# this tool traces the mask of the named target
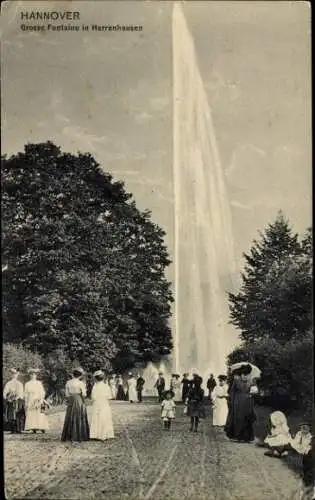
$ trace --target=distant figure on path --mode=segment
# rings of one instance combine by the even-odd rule
[[[145,381],[139,372],[138,377],[136,383],[137,396],[139,404],[141,401],[142,403],[142,395],[144,387]]]
[[[162,402],[165,389],[165,379],[162,372],[160,372],[157,380],[154,387],[157,389],[158,394],[158,398],[159,402]]]
[[[228,414],[228,406],[227,402],[228,394],[228,387],[226,383],[227,376],[223,375],[219,375],[218,379],[219,383],[212,392],[211,397],[214,405],[213,410],[213,426],[225,427]]]
[[[190,417],[191,426],[190,427],[190,431],[197,432],[200,419],[205,417],[204,395],[204,391],[201,387],[202,382],[202,378],[198,375],[194,375],[193,381],[187,397],[187,416]]]
[[[63,430],[62,432],[61,441],[81,442],[89,440],[89,427],[86,408],[84,400],[86,396],[86,387],[81,378],[84,372],[81,368],[76,368],[73,372],[73,378],[66,383],[65,391],[65,395],[68,401]]]
[[[214,374],[210,374],[210,376],[207,382],[208,396],[209,401],[212,402],[212,393],[215,388],[217,385],[216,381],[213,375]]]
[[[188,375],[186,372],[183,376],[181,383],[182,385],[182,401],[184,404],[186,400],[188,395],[191,384],[191,382],[188,377]]]
[[[137,382],[135,378],[132,373],[129,373],[128,383],[128,394],[129,402],[132,403],[136,401],[137,401]]]
[[[48,420],[46,414],[42,410],[45,403],[45,391],[41,381],[37,380],[38,369],[30,369],[28,373],[30,374],[31,380],[26,383],[24,392],[25,402],[26,419],[25,424],[25,430],[31,430],[34,434],[39,430],[43,433],[49,428],[48,424]]]
[[[170,391],[166,391],[164,394],[164,398],[161,404],[161,417],[164,424],[164,429],[168,429],[168,431],[171,427],[171,422],[175,417],[175,411],[176,407],[175,403],[173,399],[173,393],[170,389]]]
[[[245,365],[233,372],[233,380],[229,389],[229,410],[225,430],[226,434],[230,439],[242,442],[249,442],[253,441],[254,437],[253,425],[256,418],[254,411],[254,400],[250,393],[250,383],[247,378],[251,369]]]
[[[170,388],[171,390],[174,394],[174,401],[177,402],[181,401],[181,386],[180,375],[176,374],[172,374],[172,376],[170,384]]]
[[[15,369],[13,367],[10,371],[11,375],[11,380],[7,382],[4,388],[3,394],[4,400],[4,419],[7,423],[12,434],[13,433],[21,433],[23,429],[25,416],[24,409],[24,390],[23,385],[18,379],[19,372]]]
[[[112,395],[110,389],[107,384],[104,383],[104,374],[100,369],[94,373],[95,384],[92,389],[91,395],[92,405],[92,411],[90,425],[90,438],[103,441],[114,437],[112,414],[109,402]]]
[[[121,376],[122,375],[117,375],[116,382],[117,391],[116,396],[116,400],[123,401],[125,400],[125,394],[123,386],[124,386],[124,382]]]
[[[117,388],[116,379],[116,375],[114,374],[115,375],[111,375],[108,381],[108,384],[110,388],[111,395],[110,399],[115,400],[117,395]]]

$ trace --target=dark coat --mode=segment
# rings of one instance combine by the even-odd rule
[[[199,387],[194,386],[189,389],[188,396],[187,416],[192,417],[206,418],[205,417],[204,393],[204,390]]]
[[[250,441],[254,438],[253,425],[256,418],[254,411],[254,401],[249,392],[249,384],[245,381],[235,379],[232,384],[229,391],[229,410],[225,428],[226,435],[231,439],[234,439],[242,441]]]

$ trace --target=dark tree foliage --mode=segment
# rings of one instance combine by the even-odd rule
[[[3,273],[3,306],[4,340],[27,345],[45,355],[62,348],[72,360],[77,360],[89,368],[97,367],[123,369],[131,367],[136,363],[157,359],[171,350],[171,332],[168,324],[172,298],[169,284],[165,277],[165,270],[170,261],[164,242],[165,231],[152,222],[150,211],[139,212],[130,194],[126,193],[122,182],[114,182],[111,176],[103,171],[90,154],[65,154],[51,142],[25,145],[24,152],[2,160],[2,260],[7,269]]]
[[[244,255],[246,263],[242,277],[242,284],[238,294],[229,294],[231,323],[240,329],[241,345],[228,356],[229,365],[240,361],[248,361],[258,365],[262,369],[261,387],[269,391],[276,390],[280,387],[298,401],[305,411],[311,411],[313,398],[313,344],[312,321],[312,255],[313,251],[312,228],[308,229],[301,241],[291,230],[288,223],[280,212],[274,223],[269,225],[259,241],[255,241],[249,253]]]
[[[284,343],[291,339],[302,335],[312,327],[312,313],[311,238],[311,230],[307,232],[306,238],[300,243],[297,234],[293,234],[288,223],[280,212],[274,223],[269,225],[259,241],[255,240],[249,254],[243,254],[246,262],[242,276],[241,290],[236,294],[229,293],[231,323],[241,330],[241,338],[245,341],[254,341],[261,339],[271,338]]]

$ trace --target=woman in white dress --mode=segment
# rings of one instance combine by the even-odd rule
[[[136,379],[131,372],[130,374],[129,372],[129,377],[127,382],[128,384],[128,394],[129,402],[133,403],[133,402],[137,401],[137,391],[136,386],[137,388],[137,383]]]
[[[170,384],[170,388],[174,395],[173,399],[175,402],[179,402],[182,400],[181,387],[180,375],[176,374],[172,374],[172,376]]]
[[[117,395],[117,388],[116,379],[116,375],[112,375],[109,379],[108,385],[109,385],[111,393],[111,395],[110,399],[111,399],[115,400]]]
[[[104,373],[100,370],[94,373],[95,384],[94,384],[91,395],[92,403],[92,411],[90,425],[90,439],[103,440],[114,438],[114,431],[113,427],[112,414],[109,402],[112,396],[109,385],[104,382]]]
[[[227,376],[221,375],[218,378],[219,383],[213,390],[211,394],[211,398],[213,403],[213,426],[221,427],[225,426],[228,414],[228,406],[227,402],[228,394],[228,387],[226,383]]]
[[[48,420],[43,408],[45,404],[45,391],[43,386],[41,382],[37,379],[38,369],[30,369],[29,372],[31,380],[26,383],[24,391],[25,405],[26,418],[25,425],[25,430],[32,430],[34,434],[38,429],[44,433],[49,428],[48,424]]]

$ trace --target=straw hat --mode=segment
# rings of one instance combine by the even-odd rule
[[[96,377],[104,376],[104,372],[102,370],[98,370],[94,372],[93,376]]]
[[[84,370],[80,367],[77,367],[73,369],[72,372],[73,373],[80,373],[82,375],[84,374]]]
[[[41,371],[37,368],[31,368],[28,370],[28,374],[32,374],[34,373],[36,374],[40,372]]]
[[[14,368],[12,368],[9,370],[10,374],[14,375],[12,374],[17,374],[18,372],[19,371]]]

